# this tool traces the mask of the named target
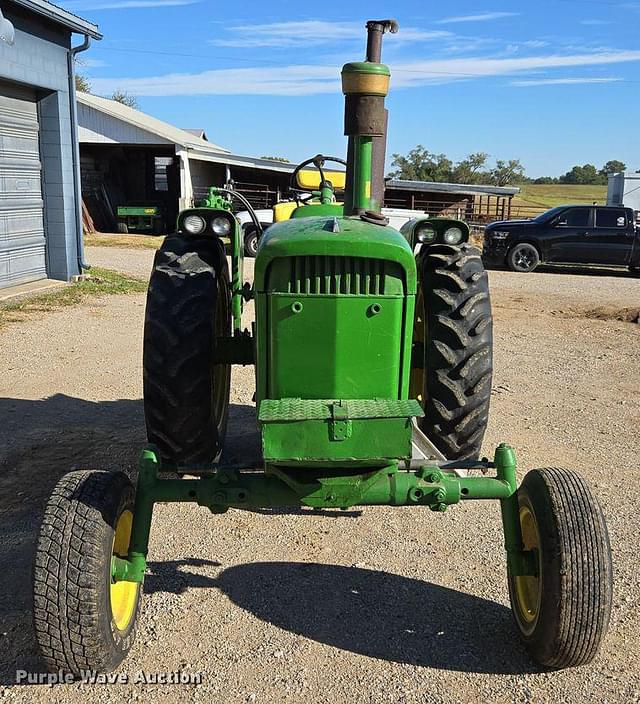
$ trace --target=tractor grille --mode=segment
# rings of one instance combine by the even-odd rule
[[[378,259],[354,257],[316,256],[297,256],[278,260],[273,263],[269,278],[269,290],[273,292],[296,294],[320,294],[378,296],[397,293],[402,291],[402,271],[400,266],[396,263]]]

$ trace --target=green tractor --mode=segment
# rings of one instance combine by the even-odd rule
[[[244,282],[241,233],[229,205],[234,192],[219,191],[218,208],[196,208],[180,213],[177,232],[167,237],[156,256],[148,293],[144,339],[144,402],[149,445],[142,451],[136,487],[123,472],[74,471],[61,478],[46,508],[37,549],[34,576],[35,632],[47,667],[79,675],[83,670],[108,671],[118,667],[133,643],[140,611],[154,504],[161,502],[192,502],[215,512],[291,507],[336,510],[360,506],[408,506],[440,512],[464,500],[499,500],[507,562],[507,578],[515,625],[536,663],[555,669],[591,662],[607,630],[612,598],[612,563],[606,526],[601,510],[585,482],[574,471],[541,468],[528,473],[518,487],[514,449],[501,443],[490,461],[479,456],[488,416],[492,369],[492,322],[487,275],[464,222],[419,218],[394,231],[381,216],[388,68],[380,62],[383,33],[398,29],[393,21],[369,21],[366,61],[346,64],[342,71],[348,156],[344,205],[337,205],[318,156],[320,202],[297,209],[290,220],[273,225],[263,234],[257,254],[253,286]],[[257,419],[261,434],[261,459],[230,465],[224,459],[232,364],[255,365]],[[249,299],[256,305],[252,331],[242,329],[241,312]],[[231,277],[222,238],[230,240]]]

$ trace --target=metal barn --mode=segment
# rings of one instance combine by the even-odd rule
[[[76,132],[74,56],[89,47],[90,38],[101,39],[96,26],[43,0],[0,0],[0,289],[48,278],[67,280],[80,272],[82,253],[79,173]],[[72,43],[73,33],[84,36],[84,41]]]

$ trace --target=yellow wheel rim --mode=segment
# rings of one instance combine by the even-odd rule
[[[121,581],[110,584],[110,605],[112,618],[118,630],[123,631],[129,626],[134,615],[138,598],[139,585],[132,582]],[[124,510],[119,518],[115,530],[112,554],[123,558],[127,558],[133,518],[132,511]]]
[[[425,325],[426,317],[422,289],[422,285],[420,285],[417,292],[413,336],[413,342],[419,342],[425,345]],[[409,398],[417,399],[424,408],[424,380],[425,370],[419,368],[411,370],[410,379],[410,391]]]
[[[519,613],[525,624],[533,624],[537,619],[540,607],[541,595],[540,552],[540,540],[537,522],[533,513],[527,506],[521,506],[519,512],[523,543],[524,551],[535,550],[538,557],[538,576],[515,576],[515,593]]]

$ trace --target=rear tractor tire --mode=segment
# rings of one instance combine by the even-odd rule
[[[612,561],[607,527],[600,507],[584,480],[577,473],[564,469],[548,468],[534,470],[528,473],[518,491],[519,512],[524,548],[533,552],[537,563],[537,576],[515,576],[508,572],[509,592],[515,623],[528,650],[536,662],[546,667],[563,668],[587,664],[593,660],[606,633],[610,616],[612,597]]]
[[[144,333],[143,371],[145,417],[149,442],[157,446],[164,466],[173,470],[184,468],[195,470],[208,468],[220,458],[227,424],[230,388],[231,364],[215,364],[216,339],[231,336],[231,302],[227,262],[222,243],[216,239],[172,237],[167,237],[156,255],[148,291]]]
[[[125,558],[128,551],[134,507],[134,489],[126,474],[98,471],[76,471],[63,476],[54,489],[46,507],[37,545],[34,567],[34,623],[37,645],[49,671],[69,673],[81,678],[83,671],[109,672],[117,668],[126,656],[134,641],[143,585],[130,582],[111,582],[111,559],[113,555]]]
[[[479,250],[467,244],[458,245],[431,245],[426,254],[419,258],[420,287],[417,299],[414,341],[422,344],[424,369],[412,371],[412,396],[420,398],[425,414],[419,423],[421,430],[447,459],[478,459],[488,420],[492,378],[493,356],[492,317],[488,281]]]

